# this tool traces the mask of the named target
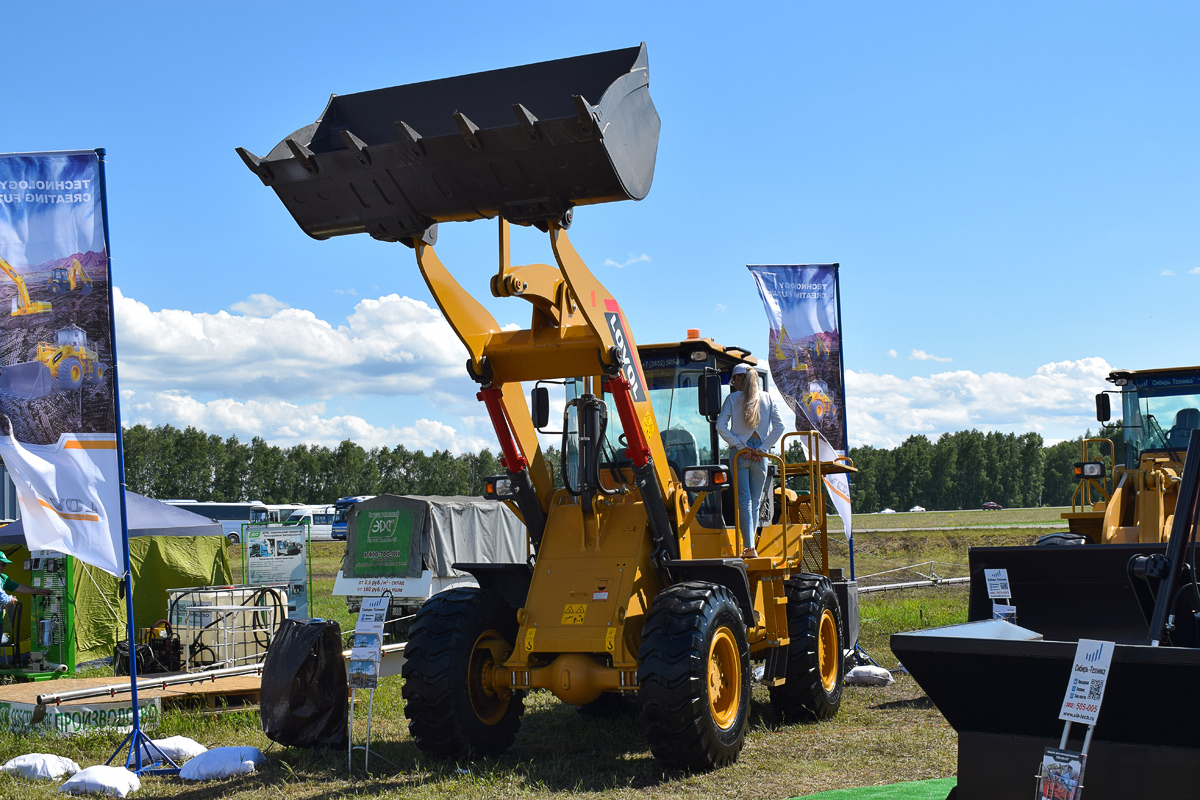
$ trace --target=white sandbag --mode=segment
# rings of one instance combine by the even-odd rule
[[[178,765],[207,751],[208,748],[192,739],[182,736],[173,736],[162,739],[151,740],[155,748],[152,748],[143,743],[141,747],[141,755],[143,764],[150,763],[159,759],[159,752],[169,758]]]
[[[59,792],[71,794],[100,793],[124,798],[131,793],[140,789],[140,780],[137,775],[121,767],[98,765],[83,769],[59,787]]]
[[[194,757],[181,767],[179,777],[186,780],[202,780],[254,773],[257,765],[263,758],[262,753],[257,747],[222,747],[211,749]]]
[[[849,685],[886,686],[891,684],[895,681],[888,669],[872,665],[861,665],[853,668],[845,675],[845,682]]]
[[[71,775],[80,771],[79,765],[72,760],[65,757],[48,754],[34,753],[16,757],[5,763],[0,770],[29,779],[45,779],[58,780],[67,775]]]

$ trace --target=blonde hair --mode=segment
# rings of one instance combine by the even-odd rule
[[[741,408],[743,420],[749,428],[756,429],[759,425],[761,414],[759,395],[758,377],[756,372],[752,369],[743,373],[742,400]]]

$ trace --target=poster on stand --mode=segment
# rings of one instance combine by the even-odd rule
[[[817,431],[820,460],[828,462],[847,454],[846,413],[838,283],[838,264],[810,264],[806,265],[748,265],[764,305],[770,325],[767,359],[773,381],[795,417],[795,431]],[[844,473],[823,476],[830,497],[843,522],[847,540],[852,536],[851,502],[848,478]]]
[[[13,477],[28,547],[63,552],[116,576],[124,573],[114,378],[112,368],[111,289],[104,216],[101,154],[97,150],[47,153],[0,154],[0,335],[0,455]]]
[[[266,525],[244,524],[242,528],[243,556],[246,583],[255,586],[287,583],[288,618],[293,619],[306,619],[310,618],[309,601],[309,551],[311,542],[308,525]]]

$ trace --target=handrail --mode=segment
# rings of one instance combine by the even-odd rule
[[[780,465],[781,482],[786,479],[786,464],[782,458],[769,452],[757,452],[750,448],[744,448],[735,452],[731,461],[734,475],[733,488],[735,535],[740,536],[740,506],[738,494],[740,482],[737,478],[737,463],[743,453],[750,454],[756,454],[776,462]],[[783,530],[783,559],[787,561],[787,531],[789,527],[786,491],[781,491]],[[786,486],[785,482],[781,485]]]

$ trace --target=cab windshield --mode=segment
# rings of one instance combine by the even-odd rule
[[[684,467],[716,463],[713,458],[711,424],[698,412],[698,385],[705,366],[705,362],[695,363],[680,357],[668,356],[643,359],[643,371],[668,462],[680,475]],[[622,452],[625,446],[617,441],[621,428],[618,420],[610,417],[605,439],[615,452]]]
[[[1181,459],[1187,448],[1192,431],[1200,426],[1200,374],[1182,375],[1137,376],[1122,392],[1124,438],[1130,458],[1136,459],[1143,451],[1173,451]]]

